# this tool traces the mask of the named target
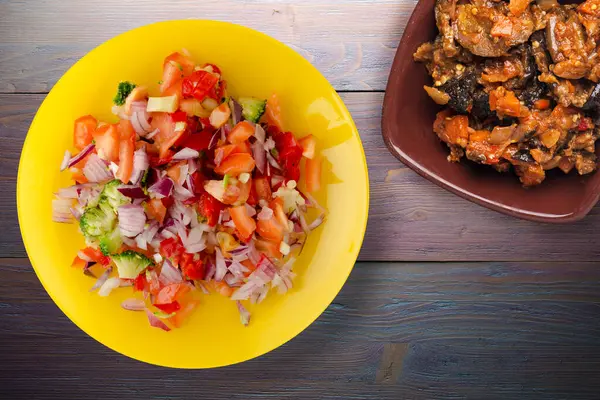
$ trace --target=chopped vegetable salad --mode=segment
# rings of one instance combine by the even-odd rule
[[[134,296],[121,304],[125,310],[145,312],[151,325],[166,331],[179,327],[197,307],[202,307],[202,295],[214,294],[227,297],[238,310],[242,324],[248,325],[251,317],[244,302],[260,303],[273,288],[283,295],[292,288],[294,262],[309,234],[325,221],[325,211],[311,195],[321,188],[321,161],[315,136],[309,135],[299,138],[284,129],[278,97],[275,93],[267,99],[231,96],[219,68],[214,64],[197,65],[186,52],[176,52],[165,58],[159,93],[150,93],[146,87],[130,82],[121,82],[118,86],[112,112],[119,118],[117,123],[103,122],[88,114],[75,120],[73,142],[75,155],[66,150],[60,170],[71,173],[74,185],[58,190],[53,201],[53,221],[78,224],[87,246],[76,255],[72,265],[97,280],[90,290],[107,297],[113,290],[133,290]],[[309,221],[307,215],[311,207],[316,218]]]

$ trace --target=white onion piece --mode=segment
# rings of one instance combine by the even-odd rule
[[[52,202],[52,212],[53,210],[52,217],[53,221],[61,223],[71,223],[73,220],[73,216],[71,212],[71,207],[73,203],[72,199],[53,199]]]
[[[198,227],[191,229],[185,242],[184,241],[184,246],[187,252],[192,254],[200,252],[206,248],[206,238],[203,234],[204,230],[202,226],[198,226]]]
[[[174,155],[172,159],[175,160],[183,160],[194,159],[199,157],[199,152],[193,149],[185,147]]]
[[[242,278],[238,276],[235,276],[231,274],[226,274],[224,281],[229,287],[239,287],[241,286]]]
[[[273,168],[280,170],[282,170],[282,168],[275,159],[270,153],[271,152],[266,152],[266,156],[269,163]]]
[[[133,112],[130,119],[131,124],[135,131],[139,136],[144,137],[147,133],[143,128],[140,123],[139,119],[138,112]]]
[[[135,247],[136,245],[136,244],[135,240],[127,237],[122,236],[122,239],[123,243],[130,247]]]
[[[173,197],[177,200],[181,201],[185,201],[193,197],[194,195],[191,191],[185,188],[177,182],[174,186],[174,188]]]
[[[97,280],[90,290],[90,292],[95,290],[101,287],[107,280],[112,272],[112,267],[109,267]]]
[[[157,128],[156,129],[146,135],[146,139],[151,139],[157,134],[161,131],[159,130],[161,129]]]
[[[105,162],[96,154],[92,153],[83,169],[83,173],[89,182],[102,182],[107,181],[113,179],[114,175],[108,168]]]
[[[275,148],[275,144],[274,140],[270,137],[264,142],[264,148],[267,152]]]
[[[141,180],[144,174],[149,167],[149,159],[147,154],[144,148],[140,148],[134,152],[133,169],[131,174],[130,181],[133,184],[138,184]]]
[[[228,271],[223,255],[220,249],[216,247],[215,251],[216,257],[216,265],[215,280],[218,281],[222,281]]]
[[[254,217],[257,213],[256,214],[256,209],[248,204],[249,203],[245,203],[245,207],[248,215],[250,217]]]
[[[71,155],[69,151],[67,150],[66,150],[62,161],[61,163],[60,170],[61,172],[65,170],[68,166],[70,158],[71,160]]]
[[[78,197],[78,193],[79,189],[78,189],[77,185],[76,185],[65,188],[60,188],[56,194],[58,198],[65,199],[77,199]]]
[[[273,175],[271,178],[271,183],[272,187],[274,187],[282,183],[284,183],[283,182],[285,178],[279,175]]]
[[[118,210],[119,228],[122,235],[128,237],[134,237],[143,231],[145,226],[146,218],[143,207],[139,205],[134,205],[124,205],[119,207]]]
[[[121,304],[122,308],[123,308],[130,311],[143,311],[145,308],[145,304],[143,300],[135,298],[131,298],[124,300]]]
[[[308,227],[308,231],[312,231],[318,227],[323,223],[325,219],[325,215],[324,214],[320,214]]]
[[[259,213],[258,212],[257,219],[260,220],[269,220],[273,218],[274,213],[272,209],[268,207],[263,207]]]
[[[109,295],[112,291],[114,289],[120,286],[121,281],[120,280],[120,279],[116,277],[112,277],[112,278],[107,279],[102,285],[98,291],[98,295],[105,297]]]

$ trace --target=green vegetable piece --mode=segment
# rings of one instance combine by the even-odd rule
[[[113,230],[116,222],[116,214],[110,209],[98,207],[88,207],[82,215],[79,222],[81,231],[87,239],[92,239],[104,235]]]
[[[123,279],[134,279],[145,269],[154,263],[145,255],[129,250],[112,256],[111,258],[117,267],[119,277]]]
[[[153,312],[153,314],[157,317],[162,319],[166,319],[172,317],[176,314],[176,312],[168,313],[170,314],[160,311],[156,312]]]
[[[124,105],[125,101],[128,96],[133,90],[137,85],[127,81],[123,81],[125,82],[120,82],[118,85],[117,93],[113,99],[113,103],[119,106]]]
[[[223,183],[223,187],[226,188],[227,188],[228,184],[229,184],[230,176],[227,174],[224,175]]]
[[[242,97],[238,99],[238,101],[242,108],[242,115],[244,119],[252,122],[257,123],[262,115],[264,114],[266,106],[266,100],[262,100],[251,97]]]
[[[106,257],[117,252],[123,243],[120,232],[121,231],[117,228],[111,232],[106,234],[101,237],[99,243],[99,247],[102,252]]]
[[[118,191],[118,187],[122,184],[120,180],[116,179],[105,184],[105,185],[100,195],[99,203],[100,205],[104,204],[110,206],[115,212],[119,206],[132,203],[130,199],[122,194]]]

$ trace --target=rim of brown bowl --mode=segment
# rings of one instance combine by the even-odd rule
[[[470,165],[463,161],[459,163],[451,163],[446,160],[448,150],[434,134],[432,130],[433,119],[439,107],[428,98],[428,104],[418,100],[421,95],[412,93],[408,96],[402,96],[399,92],[405,86],[403,82],[410,78],[414,82],[421,82],[425,79],[431,80],[422,64],[414,62],[412,55],[420,44],[434,39],[438,32],[435,24],[433,11],[435,0],[419,0],[409,20],[394,59],[388,80],[384,99],[382,117],[382,134],[389,151],[407,166],[425,178],[443,188],[469,201],[504,214],[532,221],[554,223],[568,223],[578,221],[587,215],[600,198],[600,172],[584,176],[570,174],[552,178],[554,182],[544,181],[540,186],[529,189],[523,189],[513,172],[502,174],[494,172],[494,177],[482,169],[486,166]],[[482,168],[476,174],[483,174],[502,186],[509,188],[515,185],[505,180],[514,180],[520,189],[519,196],[533,196],[533,201],[550,196],[559,196],[562,200],[562,205],[572,204],[572,209],[556,212],[538,211],[511,204],[504,198],[478,194],[463,185],[452,182],[436,173],[433,169],[415,159],[410,153],[396,144],[398,136],[403,130],[410,129],[410,124],[400,126],[392,116],[402,105],[411,102],[415,108],[422,104],[427,110],[419,111],[418,115],[425,114],[431,137],[439,144],[431,147],[432,156],[443,156],[443,161],[448,164],[447,169],[465,168],[469,169]],[[416,63],[422,70],[421,74],[416,74],[419,79],[413,79],[408,70],[415,68]],[[597,145],[596,154],[600,156],[600,149]],[[551,197],[551,201],[557,200]]]

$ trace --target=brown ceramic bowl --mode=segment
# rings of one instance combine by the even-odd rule
[[[464,160],[459,163],[447,162],[449,150],[433,132],[432,125],[436,114],[441,108],[432,101],[423,89],[423,85],[432,85],[424,64],[414,62],[412,55],[421,43],[433,40],[437,34],[434,18],[434,0],[420,0],[410,18],[394,60],[388,82],[383,107],[382,130],[384,139],[390,151],[401,161],[424,177],[438,185],[468,200],[502,213],[534,221],[561,223],[577,221],[585,216],[600,198],[600,172],[580,177],[575,171],[567,175],[557,170],[550,171],[545,181],[537,187],[526,189],[522,187],[517,176],[512,172],[500,174],[491,168]]]

